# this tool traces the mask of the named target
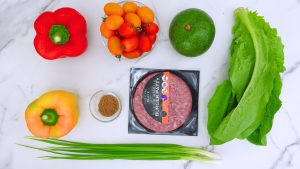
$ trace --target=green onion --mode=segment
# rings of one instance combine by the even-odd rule
[[[18,144],[21,146],[38,150],[51,153],[53,154],[50,156],[45,156],[39,157],[45,159],[57,159],[80,160],[111,160],[115,159],[132,160],[188,160],[206,162],[216,162],[220,158],[213,153],[199,148],[195,148],[187,147],[175,144],[96,144],[77,142],[65,140],[48,138],[49,139],[43,139],[35,137],[27,137],[28,139],[49,144],[50,146],[44,148],[40,148],[26,145]]]

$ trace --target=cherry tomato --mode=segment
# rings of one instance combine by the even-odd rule
[[[124,23],[124,20],[121,16],[117,15],[113,15],[115,14],[108,16],[105,20],[106,27],[111,30],[118,30],[123,23]]]
[[[132,37],[123,39],[121,42],[122,48],[125,52],[131,52],[137,48],[139,44],[139,40],[138,36],[134,36]]]
[[[133,24],[135,27],[141,27],[141,20],[137,14],[133,13],[128,13],[125,15],[125,19],[124,17],[125,21],[126,21]]]
[[[128,22],[123,23],[120,27],[119,30],[120,37],[121,36],[125,38],[131,37],[137,35],[137,31],[136,27],[132,24]]]
[[[111,30],[109,30],[106,26],[105,22],[103,22],[100,27],[100,31],[102,35],[103,36],[108,39],[114,35],[115,35],[115,31]]]
[[[138,48],[139,49],[143,52],[149,52],[152,48],[152,44],[150,38],[146,35],[141,35],[139,39],[139,43]]]
[[[157,36],[156,34],[149,34],[148,36],[152,44],[154,44],[156,40]]]
[[[142,6],[138,8],[137,13],[137,14],[140,18],[143,23],[149,23],[153,22],[154,18],[154,13],[149,7],[145,6]]]
[[[109,38],[108,41],[108,48],[111,54],[112,54],[117,57],[118,57],[122,54],[122,50],[121,41],[117,36],[113,36]]]
[[[124,9],[120,5],[116,3],[110,2],[111,3],[107,3],[104,7],[104,11],[107,16],[115,14],[118,15],[122,16],[124,13]]]
[[[143,24],[143,28],[146,32],[148,34],[154,34],[158,33],[159,29],[158,25],[152,22],[151,23],[147,23]]]
[[[128,58],[129,59],[134,59],[140,57],[142,55],[142,51],[141,51],[137,49],[130,52],[127,52],[123,51],[123,53],[122,53],[124,57]]]
[[[126,13],[136,13],[136,12],[138,9],[138,5],[136,3],[132,2],[126,2],[123,4],[123,8]]]

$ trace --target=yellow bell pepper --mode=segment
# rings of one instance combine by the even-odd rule
[[[58,138],[63,136],[69,133],[73,129],[76,124],[78,119],[79,113],[77,106],[77,97],[72,93],[65,91],[60,90],[58,91],[50,91],[44,94],[40,97],[28,105],[25,114],[25,118],[28,128],[32,134],[38,137],[45,138]]]

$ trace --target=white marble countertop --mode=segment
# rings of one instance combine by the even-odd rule
[[[0,141],[0,169],[31,169],[40,168],[47,169],[74,168],[149,169],[207,168],[212,169],[216,168],[271,169],[300,168],[300,116],[299,112],[300,90],[300,52],[299,47],[300,31],[300,0],[192,0],[187,1],[177,0],[168,1],[156,0],[141,1],[154,7],[161,24],[161,36],[157,45],[150,55],[139,60],[124,60],[120,62],[110,55],[100,41],[99,26],[103,12],[103,7],[107,0],[70,0],[66,1],[52,0],[0,0]],[[234,23],[233,12],[238,7],[247,7],[252,10],[256,10],[274,27],[278,28],[278,32],[285,46],[285,60],[286,72],[282,74],[283,86],[281,97],[284,105],[276,115],[273,127],[268,137],[268,146],[263,147],[255,146],[245,141],[235,140],[220,146],[208,146],[209,140],[206,128],[207,111],[206,105],[217,84],[227,76],[230,43],[232,38],[231,29]],[[103,143],[156,142],[175,143],[190,146],[212,149],[223,157],[222,164],[205,164],[196,162],[178,161],[68,161],[60,160],[52,161],[35,158],[44,154],[42,152],[24,148],[16,145],[16,143],[33,143],[23,138],[31,134],[26,127],[24,116],[24,112],[28,104],[44,92],[53,89],[63,89],[75,92],[79,96],[81,112],[79,122],[72,132],[63,138],[72,140]],[[129,90],[129,67],[167,68],[174,69],[195,69],[201,71],[199,122],[199,135],[194,137],[134,135],[127,133]],[[51,61],[44,60],[34,51],[33,40],[35,34],[33,23],[36,17],[45,10],[53,10],[64,6],[74,7],[84,15],[88,24],[88,35],[89,47],[83,56],[70,59],[62,59]],[[177,12],[190,7],[196,7],[204,10],[212,16],[216,27],[216,36],[213,44],[209,51],[199,58],[185,58],[176,53],[172,48],[168,39],[168,30],[170,22]],[[101,89],[112,90],[120,96],[123,104],[121,115],[114,121],[110,123],[101,123],[94,119],[89,112],[88,105],[91,95]]]

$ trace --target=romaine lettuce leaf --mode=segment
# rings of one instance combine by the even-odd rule
[[[235,11],[236,24],[233,28],[234,38],[231,47],[230,67],[229,74],[229,79],[220,85],[217,89],[214,95],[209,102],[208,107],[208,130],[211,137],[211,144],[221,144],[236,138],[244,139],[248,138],[252,143],[262,145],[264,144],[266,134],[270,131],[274,115],[279,108],[278,104],[281,88],[281,81],[279,73],[284,71],[283,61],[283,46],[280,39],[277,35],[276,29],[271,28],[269,24],[264,21],[263,17],[258,16],[256,12],[251,12],[244,8],[240,8]]]
[[[279,98],[279,97],[281,90],[282,84],[280,76],[279,75],[275,78],[274,83],[274,87],[269,101],[266,107],[266,109],[263,120],[261,124],[247,139],[252,143],[258,145],[267,145],[266,134],[271,130],[274,117],[276,112],[280,109],[281,105],[281,101]]]
[[[211,136],[211,141],[209,141],[213,144],[222,144],[223,142],[214,138],[213,139],[213,134],[220,124],[225,116],[226,116],[228,110],[228,106],[232,99],[232,94],[231,89],[232,91],[231,83],[227,80],[226,80],[218,86],[214,95],[211,99],[208,104],[208,112],[209,110],[208,119],[208,123],[209,125],[207,127],[208,131]]]

